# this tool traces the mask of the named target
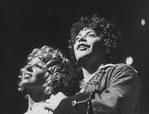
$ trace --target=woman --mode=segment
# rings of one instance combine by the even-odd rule
[[[75,74],[68,59],[64,57],[64,55],[57,49],[47,46],[43,46],[42,48],[36,48],[28,55],[27,60],[27,65],[24,66],[21,70],[21,74],[19,77],[21,81],[19,83],[19,88],[18,90],[22,92],[25,90],[27,93],[28,105],[28,109],[26,113],[24,114],[44,114],[51,113],[51,111],[46,109],[45,105],[45,101],[50,98],[50,95],[53,94],[57,94],[57,92],[62,92],[66,94],[61,97],[63,98],[67,97],[65,95],[69,96],[69,95],[73,93],[69,92],[68,91],[73,87],[71,86],[73,82],[71,81]]]

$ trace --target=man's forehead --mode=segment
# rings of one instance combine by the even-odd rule
[[[95,32],[93,29],[89,28],[86,27],[86,28],[81,29],[79,33],[78,34],[78,35],[82,33],[93,32]]]

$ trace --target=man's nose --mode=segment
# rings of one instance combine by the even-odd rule
[[[81,42],[84,41],[82,42],[86,41],[86,37],[84,36],[79,38],[79,42]]]

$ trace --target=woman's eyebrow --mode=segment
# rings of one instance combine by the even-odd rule
[[[38,62],[43,65],[45,64],[47,64],[41,61]]]

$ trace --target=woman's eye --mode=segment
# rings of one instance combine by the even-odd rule
[[[42,69],[42,66],[38,65],[35,65],[35,67]]]
[[[76,37],[76,42],[79,38],[80,37]]]

